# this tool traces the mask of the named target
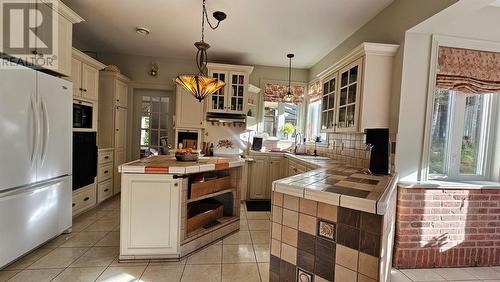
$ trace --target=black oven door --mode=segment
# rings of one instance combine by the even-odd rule
[[[97,155],[96,132],[74,132],[73,135],[73,191],[94,183],[97,172]]]
[[[78,103],[73,103],[73,128],[88,128],[88,129],[92,128],[92,124],[93,110],[92,105],[83,103],[84,102],[76,102]]]

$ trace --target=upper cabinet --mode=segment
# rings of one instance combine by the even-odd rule
[[[175,128],[200,128],[204,127],[204,114],[203,103],[200,103],[193,95],[188,92],[180,86],[176,86],[176,105]]]
[[[38,0],[29,8],[38,10],[38,13],[28,13],[33,16],[29,20],[35,23],[42,23],[38,26],[24,31],[24,35],[31,31],[35,37],[33,46],[29,46],[6,48],[0,45],[0,51],[9,55],[26,61],[29,63],[33,63],[43,68],[51,70],[63,76],[70,76],[72,67],[72,36],[73,24],[79,23],[84,20],[73,11],[60,1],[50,1]],[[54,16],[51,24],[44,24],[43,20],[51,19],[45,15]],[[23,33],[16,31],[17,36],[21,36]],[[27,40],[25,44],[31,44]],[[11,40],[13,35],[10,35]]]
[[[248,103],[247,105],[248,95],[249,77],[254,68],[250,66],[219,64],[208,63],[207,67],[208,67],[209,76],[224,81],[226,85],[206,99],[206,106],[207,112],[214,113],[246,114],[248,109]]]
[[[363,43],[334,65],[318,75],[323,82],[323,90],[321,124],[321,132],[361,132],[366,128],[389,127],[391,90],[394,56],[400,45],[369,43]]]
[[[106,66],[76,49],[73,47],[73,52],[71,67],[71,79],[73,83],[73,95],[75,99],[81,100],[98,101],[99,77],[99,70],[103,69]]]

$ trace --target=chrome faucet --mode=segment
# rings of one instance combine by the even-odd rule
[[[295,136],[294,143],[294,152],[296,155],[297,151],[297,146],[298,148],[297,142],[297,137],[299,136],[301,137],[299,140],[298,138],[299,142],[299,146],[300,144],[300,139],[301,141],[302,135],[300,132],[297,132]]]

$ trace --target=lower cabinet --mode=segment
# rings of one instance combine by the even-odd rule
[[[96,184],[94,183],[84,187],[77,190],[73,191],[72,201],[72,212],[73,216],[89,209],[95,206],[97,202],[96,195]]]
[[[285,156],[279,156],[255,155],[251,157],[255,160],[249,166],[249,180],[248,178],[249,195],[250,199],[270,199],[271,197],[272,185],[273,181],[286,177],[285,164]]]
[[[113,196],[113,179],[108,179],[108,180],[101,182],[98,183],[97,192],[97,202],[99,203]]]
[[[122,181],[120,237],[120,258],[123,259],[140,257],[142,255],[147,256],[174,257],[178,257],[180,250],[180,221],[181,185],[181,181],[177,179],[173,179],[172,175],[132,174],[123,174],[121,181]]]

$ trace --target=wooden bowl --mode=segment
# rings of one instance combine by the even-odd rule
[[[198,160],[199,158],[199,154],[193,153],[191,154],[176,154],[175,157],[177,161],[193,162]]]

